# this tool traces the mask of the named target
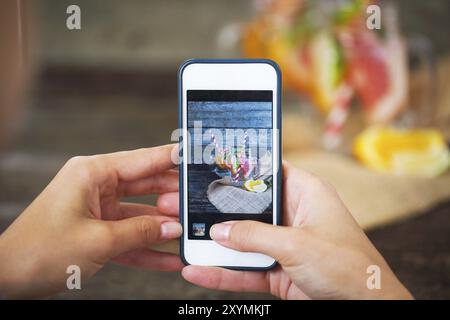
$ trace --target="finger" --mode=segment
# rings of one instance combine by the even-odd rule
[[[179,214],[179,193],[177,192],[173,192],[171,193],[165,193],[160,195],[157,200],[157,207],[160,212],[171,216],[178,216]]]
[[[161,271],[177,271],[181,270],[184,266],[179,256],[174,254],[150,250],[148,249],[139,249],[124,253],[112,259],[112,261],[119,264],[126,265],[139,268],[143,268]]]
[[[283,172],[282,179],[283,177],[283,182],[286,186],[293,187],[294,185],[294,189],[300,191],[300,192],[307,191],[312,183],[315,183],[321,181],[318,177],[313,174],[306,171],[298,168],[294,166],[287,161],[283,159]]]
[[[302,204],[307,204],[309,201],[307,199],[317,202],[317,198],[323,197],[324,192],[328,193],[333,190],[328,184],[318,177],[312,174],[293,166],[286,161],[283,161],[283,220],[286,225],[293,225],[298,226],[303,225],[312,220],[308,219],[309,213],[313,213],[318,210],[308,210],[308,206],[302,205],[301,199],[305,199]],[[327,212],[330,209],[326,209]]]
[[[304,238],[302,235],[303,231],[298,228],[290,227],[283,227],[255,221],[232,221],[213,225],[210,230],[210,235],[212,239],[222,245],[239,251],[248,252],[256,252],[265,254],[272,257],[282,264],[294,255],[295,251],[300,251],[303,246]]]
[[[189,265],[183,268],[182,275],[184,279],[196,285],[206,288],[211,289],[232,291],[239,292],[267,292],[270,290],[266,272],[242,271],[237,271],[229,270],[217,267],[210,267]]]
[[[174,170],[168,170],[168,171],[156,174],[149,177],[142,178],[134,181],[124,181],[120,183],[119,188],[119,197],[126,196],[133,196],[153,194],[159,194],[169,192],[174,192],[178,191],[179,180],[178,171]]]
[[[122,253],[131,251],[136,249],[148,247],[150,245],[165,240],[177,238],[182,234],[182,226],[177,222],[166,217],[156,216],[139,216],[122,220],[114,221],[106,221],[110,228],[112,248],[111,256],[117,256]]]
[[[162,216],[166,214],[172,216],[176,219],[178,216],[178,212],[173,214],[170,212],[164,212],[160,211],[157,207],[149,205],[144,204],[130,203],[126,203],[122,202],[119,207],[120,215],[118,219],[113,219],[116,220],[146,215],[149,216]]]
[[[293,166],[288,162],[284,160],[283,163],[283,185],[285,192],[284,191],[285,196],[289,195],[291,199],[298,200],[300,199],[300,197],[308,193],[316,194],[325,190],[335,189],[328,182],[317,176],[313,174]]]
[[[147,177],[159,173],[163,172],[174,167],[175,165],[172,160],[171,153],[175,146],[176,145],[167,145],[150,148],[146,148],[130,151],[126,151],[107,154],[99,157],[105,160],[106,167],[114,171],[117,175],[120,181],[131,181]]]

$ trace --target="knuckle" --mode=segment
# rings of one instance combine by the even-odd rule
[[[72,168],[77,168],[85,166],[87,163],[88,157],[86,156],[74,156],[67,161],[65,167]]]
[[[155,241],[159,236],[159,229],[152,218],[150,217],[142,217],[137,224],[138,231],[142,238],[143,243],[151,243]]]
[[[75,156],[68,160],[63,168],[65,172],[75,173],[79,176],[83,177],[84,178],[88,178],[90,175],[92,170],[92,166],[91,161],[89,156]]]
[[[63,168],[63,172],[73,175],[74,174],[83,181],[87,181],[91,180],[95,173],[102,169],[104,160],[103,155],[92,155],[90,156],[76,156],[69,159],[66,163]]]
[[[236,246],[240,248],[244,248],[249,242],[250,244],[254,231],[254,226],[252,223],[248,222],[238,222],[232,226],[230,232],[231,237],[230,238],[231,242]]]

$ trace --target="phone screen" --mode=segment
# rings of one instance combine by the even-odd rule
[[[187,90],[187,160],[188,240],[210,240],[209,229],[215,223],[232,220],[254,220],[270,223],[274,221],[273,210],[273,152],[272,148],[273,126],[273,92],[269,90],[258,91],[236,90]]]

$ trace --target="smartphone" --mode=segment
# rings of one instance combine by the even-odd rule
[[[184,231],[181,239],[180,254],[186,264],[214,266],[245,270],[268,270],[276,265],[274,258],[259,253],[241,252],[222,246],[211,240],[209,233],[211,226],[217,223],[233,220],[253,220],[273,224],[281,224],[281,73],[277,65],[271,60],[248,59],[242,60],[194,60],[186,61],[180,68],[178,76],[179,86],[179,125],[181,129],[180,144],[180,219]]]

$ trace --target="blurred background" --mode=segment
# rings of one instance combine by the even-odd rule
[[[417,0],[376,1],[360,0],[262,0],[248,1],[104,0],[7,0],[2,3],[0,19],[0,232],[4,230],[46,185],[64,163],[72,156],[109,152],[170,143],[170,134],[177,126],[177,72],[179,64],[190,58],[271,58],[281,66],[285,90],[283,98],[283,156],[294,164],[322,176],[333,184],[356,218],[401,280],[418,299],[450,299],[450,180],[448,143],[450,139],[450,2],[446,0],[421,1]],[[206,290],[189,285],[177,274],[132,269],[110,264],[79,291],[66,292],[55,297],[64,299],[93,298],[151,299],[178,298],[205,299],[222,298],[249,299],[271,297],[263,294],[240,294]],[[74,4],[81,8],[81,30],[70,30],[66,27],[67,7]],[[381,8],[381,30],[370,30],[376,23],[376,11],[365,11],[373,3]],[[152,204],[154,197],[143,197],[135,200]],[[167,250],[177,250],[174,243],[167,246]]]

